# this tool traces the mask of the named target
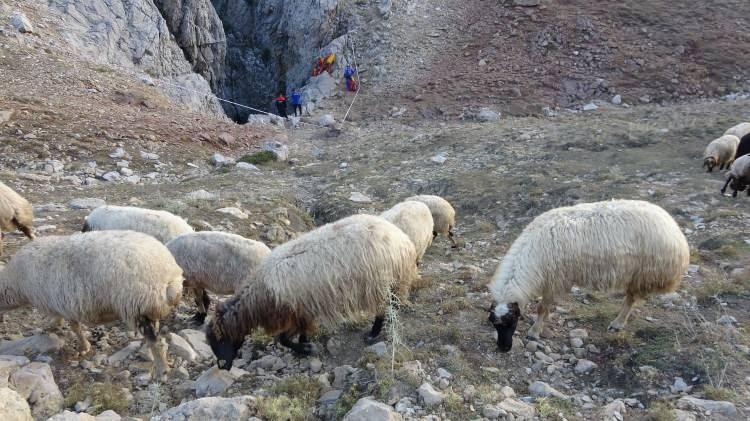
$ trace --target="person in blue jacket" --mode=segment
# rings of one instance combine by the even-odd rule
[[[298,89],[294,89],[291,96],[291,101],[293,108],[295,117],[296,115],[297,117],[297,111],[299,111],[299,116],[302,116],[302,101],[301,94]]]
[[[349,65],[347,65],[344,70],[344,76],[346,83],[347,90],[352,91],[357,91],[356,79],[354,77],[357,71]]]

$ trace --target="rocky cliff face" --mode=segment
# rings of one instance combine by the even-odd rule
[[[274,95],[281,91],[299,87],[309,78],[312,66],[321,49],[344,32],[342,20],[338,7],[338,0],[309,0],[292,2],[281,0],[211,0],[223,23],[227,42],[226,71],[225,82],[219,93],[238,102],[260,108],[268,108]],[[232,117],[241,121],[247,118],[248,110],[225,105],[225,111]]]
[[[170,32],[170,28],[152,0],[48,0],[49,11],[59,22],[60,32],[66,43],[66,47],[83,57],[97,63],[108,64],[158,77],[167,83],[166,93],[191,109],[221,113],[221,107],[212,93],[209,85],[204,78],[193,72],[193,67],[202,68],[190,63]]]
[[[226,41],[222,23],[214,8],[209,0],[153,0],[164,18],[171,33],[187,59],[192,65],[192,70],[205,78],[215,92],[224,84],[226,45]]]

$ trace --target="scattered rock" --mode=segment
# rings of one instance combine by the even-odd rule
[[[429,383],[423,383],[417,390],[424,403],[428,407],[432,407],[441,404],[444,399],[444,395],[440,392],[436,391]]]
[[[230,398],[208,397],[186,402],[176,407],[170,409],[160,415],[152,417],[150,421],[190,421],[213,420],[242,420],[247,419],[254,413],[253,409],[255,406],[255,398],[251,396],[243,396]]]
[[[123,158],[129,158],[130,156],[123,148],[117,147],[110,155],[109,153],[109,157],[116,159]]]
[[[14,11],[10,18],[10,22],[13,27],[17,30],[22,33],[33,33],[34,31],[33,27],[30,21],[25,14],[19,11]]]
[[[0,387],[0,417],[5,421],[32,421],[31,409],[25,399],[16,392],[6,387]]]
[[[624,421],[624,415],[627,409],[625,404],[621,399],[616,399],[602,408],[601,415],[603,421]]]
[[[325,127],[333,126],[335,124],[335,120],[333,116],[330,114],[326,114],[322,116],[318,119],[318,124]]]
[[[256,166],[252,164],[244,162],[240,162],[236,163],[235,168],[240,169],[238,170],[253,171],[260,171],[260,169]]]
[[[77,209],[81,210],[94,209],[101,206],[105,206],[107,204],[104,200],[96,198],[77,198],[79,199],[74,199],[69,202],[68,205],[71,209]]]
[[[578,337],[575,337],[570,339],[570,343],[572,348],[582,348],[584,344],[583,340],[582,339]]]
[[[352,192],[350,195],[349,200],[356,203],[371,203],[372,199],[365,195],[359,192]]]
[[[598,109],[599,108],[596,104],[592,102],[592,103],[585,104],[582,108],[583,111],[593,111]]]
[[[439,164],[443,164],[447,159],[447,157],[441,153],[436,155],[431,158],[431,161],[436,163]]]
[[[33,362],[15,371],[11,376],[11,383],[14,387],[15,391],[30,404],[34,418],[47,417],[52,416],[62,409],[63,403],[63,396],[55,382],[50,366],[45,363]]]
[[[132,354],[139,350],[142,344],[141,341],[135,341],[130,343],[126,346],[110,356],[107,360],[109,364],[117,367],[124,361],[129,358]]]
[[[266,371],[275,372],[283,369],[287,367],[286,362],[280,358],[276,356],[272,355],[266,355],[253,362],[253,365],[257,365]]]
[[[54,353],[60,350],[64,346],[65,342],[55,334],[41,334],[14,340],[0,342],[0,355],[14,355],[18,356],[29,355]]]
[[[222,208],[215,210],[218,212],[226,214],[231,215],[239,219],[248,219],[250,215],[246,212],[236,207],[225,207],[227,208]]]
[[[216,195],[205,190],[201,189],[202,190],[198,190],[185,194],[186,198],[194,200],[214,200],[218,197]]]
[[[278,141],[270,141],[272,142],[267,142],[263,145],[262,149],[265,151],[269,151],[273,153],[276,157],[278,161],[286,161],[290,158],[289,150],[288,146]]]
[[[675,377],[675,379],[674,383],[670,388],[671,393],[681,393],[685,392],[686,393],[691,391],[693,386],[689,386],[681,377]]]
[[[176,355],[182,358],[187,361],[192,362],[199,358],[198,354],[195,351],[192,347],[185,339],[178,335],[170,332],[168,336],[169,340],[169,350],[173,352]]]
[[[218,138],[219,143],[223,145],[224,146],[230,146],[235,143],[235,139],[231,134],[224,132],[219,135]]]
[[[66,410],[61,413],[57,414],[52,417],[48,418],[47,421],[95,421],[99,418],[97,418],[84,412],[78,413]]]
[[[568,396],[557,390],[548,384],[544,382],[540,381],[534,381],[528,388],[530,394],[534,396],[541,397],[554,397],[562,399],[568,399]]]
[[[696,421],[697,419],[695,415],[693,413],[685,411],[679,409],[675,409],[672,411],[674,416],[674,421]]]
[[[737,319],[734,317],[726,314],[722,316],[716,321],[717,324],[728,327],[732,327],[737,325]]]
[[[482,108],[479,112],[476,117],[478,121],[485,122],[493,122],[498,121],[500,117],[499,113],[486,108]]]
[[[197,330],[189,329],[184,329],[178,333],[179,335],[188,341],[188,342],[192,347],[198,354],[202,359],[209,359],[213,358],[213,353],[209,345],[205,341],[205,333],[201,331]]]
[[[583,359],[579,359],[574,369],[576,373],[582,374],[591,372],[593,369],[597,368],[597,364],[589,360]]]
[[[611,101],[613,105],[619,105],[622,103],[622,99],[621,95],[618,94],[613,97]]]
[[[375,354],[379,357],[381,357],[386,354],[387,350],[387,347],[385,342],[379,342],[377,343],[372,345],[365,348],[365,352],[370,352]]]
[[[501,418],[501,417],[505,418],[509,414],[504,410],[497,406],[493,405],[485,405],[482,410],[482,414],[483,416],[492,420]]]
[[[572,329],[569,333],[569,338],[586,338],[588,337],[588,333],[586,329]]]
[[[315,357],[314,357],[310,359],[309,363],[309,367],[311,371],[311,372],[316,373],[320,372],[322,368],[322,363],[320,359]]]
[[[140,151],[140,157],[145,160],[152,160],[154,161],[159,159],[159,155],[155,153],[151,153],[144,151]]]
[[[450,379],[453,377],[452,374],[445,369],[443,368],[438,368],[437,370],[437,374],[439,378]]]
[[[366,397],[359,400],[349,412],[344,416],[343,421],[393,421],[402,420],[402,416],[399,414],[393,411],[392,407],[383,403],[375,401]]]
[[[717,401],[700,399],[690,396],[681,397],[677,402],[677,407],[680,409],[686,409],[703,412],[701,413],[710,412],[713,414],[719,414],[731,417],[736,416],[738,412],[734,404],[726,401]]]
[[[195,389],[197,397],[203,397],[220,394],[230,387],[234,383],[235,377],[228,370],[222,370],[215,366],[213,366],[202,373],[195,381]]]
[[[531,419],[535,416],[536,412],[535,407],[526,403],[512,398],[509,398],[502,401],[498,406],[498,408],[512,414],[517,417],[521,417],[527,419]]]
[[[14,112],[13,110],[0,110],[0,124],[10,121],[10,120],[13,116]]]
[[[102,179],[106,181],[119,181],[122,177],[120,173],[115,171],[111,171],[102,175]]]
[[[211,156],[210,160],[212,164],[218,167],[220,167],[226,165],[230,165],[234,163],[234,160],[223,155],[219,153],[215,153]]]
[[[514,389],[509,386],[503,386],[500,390],[501,395],[506,398],[512,398],[516,397],[516,393],[515,393]]]

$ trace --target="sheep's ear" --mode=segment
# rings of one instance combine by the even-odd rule
[[[518,303],[510,303],[509,302],[508,307],[510,313],[517,318],[523,319]]]

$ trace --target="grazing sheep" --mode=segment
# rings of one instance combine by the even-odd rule
[[[720,170],[722,170],[729,167],[733,161],[740,141],[738,137],[733,135],[723,135],[723,136],[712,141],[705,149],[704,156],[703,167],[707,167],[707,172],[712,172],[713,168],[718,165]]]
[[[433,239],[439,234],[443,234],[449,238],[453,248],[457,248],[457,244],[455,240],[452,230],[455,225],[455,210],[448,201],[438,196],[430,195],[420,195],[407,198],[405,201],[417,201],[426,204],[429,208],[432,214],[434,222],[433,235]]]
[[[729,170],[726,175],[727,179],[725,184],[721,190],[722,195],[725,193],[728,185],[733,189],[732,197],[737,197],[738,191],[743,191],[747,189],[748,196],[750,196],[750,189],[747,188],[750,183],[750,155],[744,155],[736,159]]]
[[[185,280],[184,287],[194,289],[198,311],[194,317],[195,322],[203,325],[210,303],[210,299],[206,290],[219,294],[232,294],[236,293],[262,261],[271,251],[265,244],[233,234],[220,232],[207,232],[184,233],[165,244],[183,270]]]
[[[750,154],[750,123],[744,122],[732,127],[725,132],[726,135],[732,135],[737,136],[740,140],[736,153],[735,158],[738,158],[745,155]]]
[[[624,291],[626,295],[621,312],[610,325],[610,329],[617,330],[625,326],[633,304],[651,294],[673,291],[679,284],[689,262],[689,248],[685,237],[672,217],[663,209],[646,201],[614,200],[559,208],[544,213],[534,219],[514,242],[496,271],[489,287],[494,300],[489,317],[498,332],[497,345],[501,352],[508,352],[512,346],[512,338],[523,306],[540,294],[544,297],[538,307],[538,319],[528,333],[529,337],[538,338],[555,298],[569,291],[574,284],[587,288]]]
[[[43,237],[21,248],[0,273],[0,314],[19,307],[32,306],[53,317],[68,320],[78,338],[80,351],[84,353],[90,351],[90,345],[83,332],[82,324],[99,324],[123,320],[131,330],[140,329],[150,347],[155,359],[155,376],[161,376],[167,371],[166,344],[158,338],[159,320],[167,316],[180,301],[182,290],[182,271],[166,247],[148,235],[131,231],[105,231],[65,236]]]
[[[433,238],[433,228],[434,224],[432,215],[428,206],[421,202],[413,201],[405,201],[396,205],[390,209],[380,214],[380,216],[395,225],[408,235],[414,244],[416,249],[418,262],[421,260],[427,248],[431,245]]]
[[[254,277],[233,297],[217,306],[215,317],[210,321],[207,331],[207,340],[218,360],[219,368],[229,370],[247,334],[261,326],[267,334],[278,335],[281,344],[301,354],[308,355],[312,348],[307,339],[317,323],[332,325],[344,320],[356,319],[363,313],[376,313],[377,317],[370,333],[370,338],[378,337],[382,328],[387,301],[391,290],[401,297],[407,297],[411,283],[417,278],[415,247],[406,234],[389,222],[379,217],[370,215],[354,215],[318,228],[274,249],[256,271]],[[291,342],[292,335],[299,335],[298,343]]]
[[[181,234],[193,232],[193,228],[183,219],[169,212],[135,207],[107,206],[102,206],[93,210],[86,218],[82,232],[106,230],[131,230],[144,233],[153,236],[164,244]]]
[[[33,217],[33,212],[30,203],[13,190],[0,181],[0,255],[3,255],[3,244],[2,240],[3,236],[2,231],[13,231],[17,229],[23,232],[29,239],[34,240],[35,236],[32,231]]]

